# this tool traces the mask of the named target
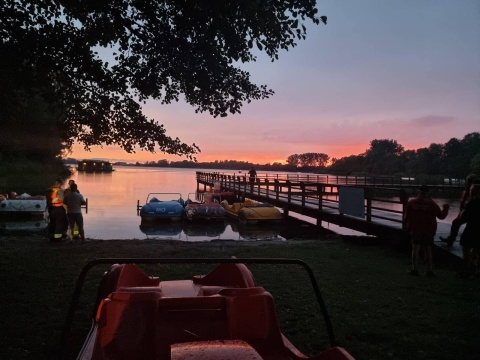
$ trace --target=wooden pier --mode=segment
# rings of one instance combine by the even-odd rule
[[[213,172],[196,172],[197,191],[206,191],[215,185],[220,186],[222,191],[232,191],[239,197],[243,199],[247,198],[261,202],[267,202],[283,210],[285,215],[293,212],[316,219],[317,225],[321,226],[323,221],[352,229],[370,235],[394,237],[398,239],[407,239],[403,223],[403,216],[409,196],[417,196],[419,184],[411,181],[382,181],[373,178],[328,176],[324,175],[288,175],[284,174],[259,176],[251,184],[246,174],[237,174],[231,175]],[[355,216],[348,213],[349,203],[353,197],[348,195],[352,189],[362,196],[360,200],[361,211],[359,216]],[[463,188],[463,184],[441,184],[436,187],[447,187],[459,194]],[[440,223],[437,236],[447,236],[450,224]],[[342,197],[342,192],[347,195]]]

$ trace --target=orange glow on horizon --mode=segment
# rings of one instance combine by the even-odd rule
[[[185,156],[181,157],[162,153],[151,153],[143,151],[138,151],[132,154],[127,153],[117,146],[106,146],[102,148],[99,146],[92,147],[92,151],[89,152],[84,150],[82,145],[74,144],[72,153],[66,156],[79,160],[88,159],[97,159],[111,161],[109,162],[144,163],[150,161],[155,161],[166,160],[170,162],[174,162],[188,160]],[[287,157],[292,154],[283,154],[281,149],[275,149],[270,154],[250,156],[249,154],[236,155],[232,153],[225,152],[210,154],[200,153],[195,156],[198,162],[205,162],[226,161],[231,160],[247,162],[260,165],[277,163],[286,164]],[[312,150],[297,151],[296,153],[300,154],[306,152],[322,152],[328,154],[331,160],[334,158],[339,159],[353,155],[359,155],[365,152],[369,147],[369,143],[364,144],[338,145],[330,146],[326,145]],[[415,150],[426,146],[423,144],[419,144],[421,145],[405,147],[405,150]]]
[[[137,151],[136,153],[130,154],[118,147],[114,146],[106,146],[102,148],[99,146],[92,147],[90,152],[84,150],[82,145],[76,144],[72,148],[72,153],[66,156],[74,158],[78,160],[87,159],[98,159],[107,160],[113,162],[122,162],[133,163],[137,162],[144,163],[148,161],[157,161],[161,160],[174,161],[179,161],[188,160],[185,156],[181,157],[162,153],[151,153],[143,151]],[[195,156],[198,162],[203,162],[226,161],[231,160],[248,162],[261,165],[277,163],[286,164],[287,159],[290,154],[282,154],[280,149],[270,154],[251,156],[243,154],[241,155],[229,154],[227,151],[220,154],[206,154],[200,153]],[[368,144],[360,145],[330,146],[325,146],[325,150],[312,150],[307,152],[323,152],[329,155],[331,159],[336,158],[338,159],[352,155],[358,155],[364,152],[368,148]],[[299,151],[296,153],[302,153],[308,151]]]

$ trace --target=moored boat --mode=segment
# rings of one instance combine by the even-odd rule
[[[180,193],[149,193],[146,200],[146,202],[141,208],[137,200],[137,208],[141,217],[142,221],[163,220],[171,220],[176,221],[181,220],[184,214],[184,201]],[[161,200],[163,199],[170,199],[168,200]]]
[[[283,218],[283,214],[274,206],[268,203],[259,203],[247,199],[243,202],[237,202],[230,204],[225,200],[221,202],[228,216],[235,219],[244,224],[257,224],[269,222],[272,223],[280,223]]]
[[[46,197],[39,195],[35,196],[31,196],[28,194],[22,194],[13,198],[0,197],[0,216],[16,217],[29,218],[39,218],[44,217],[47,208],[47,204]]]
[[[79,277],[62,335],[61,348],[64,354],[66,346],[66,335],[70,333],[75,311],[87,271],[96,265],[113,264],[105,274],[100,284],[91,329],[78,356],[79,360],[127,359],[162,360],[201,359],[206,360],[230,359],[273,360],[353,360],[352,356],[344,349],[335,345],[335,338],[330,319],[312,271],[305,262],[293,259],[231,259],[98,259],[86,264]],[[273,296],[262,287],[256,284],[246,264],[301,265],[308,272],[315,296],[323,316],[330,345],[324,350],[313,356],[304,355],[283,333],[280,328]],[[194,276],[189,279],[161,281],[158,277],[147,276],[137,264],[152,264],[210,264],[219,264],[205,275]]]
[[[190,193],[185,203],[185,219],[192,221],[212,221],[216,220],[220,221],[224,219],[226,215],[223,207],[220,202],[225,198],[233,196],[233,192],[218,192],[216,193],[208,192],[206,193]]]
[[[102,160],[83,160],[78,162],[77,167],[77,171],[88,172],[111,172],[114,170],[112,165],[110,162]]]

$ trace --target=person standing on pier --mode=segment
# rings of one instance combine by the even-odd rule
[[[436,276],[433,271],[432,248],[437,227],[437,223],[436,218],[443,219],[448,215],[449,205],[445,204],[440,208],[428,195],[429,188],[425,185],[420,186],[420,194],[416,197],[408,201],[404,219],[406,226],[411,238],[412,246],[412,269],[408,272],[412,275],[419,276],[418,266],[420,249],[424,248],[427,261],[427,270],[426,275],[430,277]]]
[[[257,176],[257,174],[255,169],[252,165],[252,167],[249,172],[249,176],[250,188],[251,192],[253,192],[253,188],[255,180]]]

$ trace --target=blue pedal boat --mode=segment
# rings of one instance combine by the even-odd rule
[[[142,207],[137,201],[137,212],[139,209],[139,214],[142,220],[142,221],[165,220],[181,221],[184,214],[184,201],[180,193],[149,193],[147,197],[146,202]]]

